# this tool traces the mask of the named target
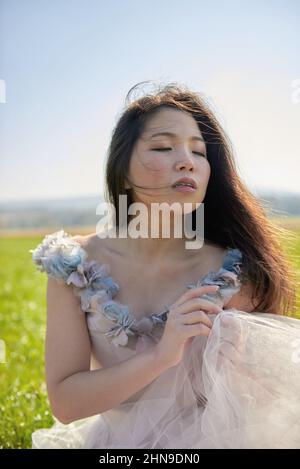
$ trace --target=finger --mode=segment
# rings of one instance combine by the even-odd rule
[[[241,331],[237,326],[232,318],[226,317],[222,317],[224,318],[220,318],[220,325],[222,329],[221,332],[222,337],[231,342],[237,344],[241,339]]]
[[[237,318],[232,316],[226,315],[223,317],[221,317],[220,321],[222,329],[222,335],[225,339],[233,344],[238,351],[242,353],[245,351],[248,334],[247,329],[243,323]]]
[[[242,354],[237,352],[235,348],[231,344],[223,342],[219,350],[219,354],[217,362],[219,367],[223,367],[225,359],[225,363],[230,363],[238,372],[251,379],[258,379],[254,372],[250,369],[248,364],[246,363]]]
[[[180,305],[188,300],[193,298],[198,297],[206,293],[214,293],[218,291],[220,286],[216,285],[205,285],[203,286],[198,286],[200,287],[190,289],[182,295],[181,296],[174,304],[173,302],[173,306],[180,306]]]
[[[186,334],[191,336],[202,335],[207,336],[210,334],[211,330],[211,328],[207,327],[205,324],[201,323],[202,324],[198,324],[186,325],[184,326]]]
[[[191,324],[202,323],[206,325],[207,327],[211,328],[213,324],[205,312],[200,310],[201,311],[194,311],[190,313],[183,315],[183,324]]]
[[[176,309],[178,312],[183,314],[191,312],[197,310],[203,310],[208,313],[213,313],[217,314],[223,311],[221,307],[211,301],[200,298],[194,298],[187,301]]]

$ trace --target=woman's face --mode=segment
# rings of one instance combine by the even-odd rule
[[[190,115],[178,110],[162,109],[149,120],[143,133],[138,141],[137,141],[130,159],[129,170],[125,187],[133,189],[133,202],[142,202],[148,206],[152,203],[161,203],[166,202],[170,204],[175,202],[184,203],[201,203],[204,198],[210,175],[210,166],[206,156],[206,147],[202,135],[194,118]],[[175,182],[184,177],[193,178],[197,189],[193,190],[187,188],[171,187]],[[175,135],[152,135],[162,132],[167,132]],[[192,209],[196,208],[196,204]]]

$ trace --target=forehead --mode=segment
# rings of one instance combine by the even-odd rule
[[[144,140],[154,139],[167,137],[172,138],[181,138],[186,136],[194,140],[203,141],[202,135],[197,123],[193,116],[178,110],[169,110],[164,109],[157,112],[147,123],[140,138]]]

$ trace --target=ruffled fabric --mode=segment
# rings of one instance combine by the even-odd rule
[[[65,425],[56,420],[51,428],[38,429],[32,435],[32,448],[77,448],[112,449],[116,448],[145,449],[227,449],[262,448],[267,449],[300,448],[300,321],[291,317],[257,312],[249,313],[232,308],[215,315],[210,314],[213,324],[209,336],[195,336],[186,348],[180,363],[166,370],[150,383],[121,404],[100,414]],[[112,300],[119,287],[109,275],[109,267],[92,262],[87,262],[85,251],[64,232],[60,231],[46,237],[33,253],[33,258],[39,269],[71,286],[79,294],[83,311],[87,313],[89,330],[96,345],[102,343],[103,336],[112,339],[109,345],[120,363],[129,350],[133,339],[140,333],[139,339],[132,350],[135,354],[152,346],[167,318],[167,310],[143,322],[133,321],[128,307]],[[217,272],[210,272],[196,283],[186,286],[193,289],[201,284],[219,284],[221,290],[208,298],[222,306],[226,305],[230,297],[239,290],[246,275],[243,271],[242,255],[239,250],[228,249],[222,268]],[[142,323],[144,328],[142,333],[138,329]]]
[[[46,235],[42,242],[34,250],[30,250],[32,258],[38,269],[52,277],[63,281],[68,285],[72,287],[76,295],[80,297],[82,311],[95,316],[87,319],[92,330],[96,329],[106,336],[110,343],[116,346],[129,346],[141,351],[150,343],[156,343],[161,336],[169,312],[167,304],[162,312],[138,319],[133,316],[127,306],[112,300],[119,290],[119,286],[109,274],[111,268],[106,264],[100,264],[96,261],[87,261],[87,254],[80,244],[64,231],[60,230],[50,235]],[[203,295],[203,297],[215,302],[222,307],[227,304],[232,295],[239,291],[242,283],[242,252],[237,249],[227,249],[223,265],[218,272],[211,271],[194,285],[190,284],[186,288],[195,288],[201,285],[217,284],[221,287],[217,293]],[[129,341],[129,338],[135,336],[140,340]]]
[[[38,430],[33,433],[33,448],[63,448],[106,449],[122,448],[141,449],[255,449],[300,448],[300,361],[295,349],[300,337],[300,320],[264,313],[248,313],[233,309],[224,311],[215,317],[209,337],[195,336],[187,348],[180,363],[166,370],[142,390],[138,398],[124,402],[114,408],[100,414],[65,425],[58,422],[51,428]]]

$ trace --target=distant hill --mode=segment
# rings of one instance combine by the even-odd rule
[[[41,200],[19,201],[0,203],[0,230],[15,229],[28,229],[54,227],[75,226],[95,226],[101,217],[96,214],[96,208],[99,203],[103,201],[103,197],[97,196],[88,197],[74,198]]]
[[[25,200],[0,203],[0,231],[6,230],[17,229],[26,230],[53,227],[64,227],[95,226],[101,217],[96,214],[96,208],[99,203],[104,201],[102,196],[89,196],[87,197],[58,199],[40,200]],[[287,192],[265,191],[257,191],[253,194],[258,197],[270,217],[281,217],[300,216],[300,194],[296,194]]]
[[[271,216],[279,216],[283,215],[288,216],[300,216],[300,193],[296,193],[279,191],[263,191],[261,190],[254,195],[258,195],[257,196]]]

